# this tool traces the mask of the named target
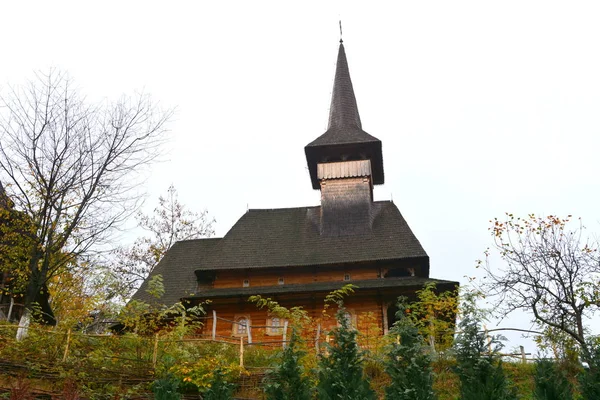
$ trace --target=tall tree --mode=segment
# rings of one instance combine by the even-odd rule
[[[329,355],[319,357],[319,382],[317,388],[319,400],[327,400],[340,399],[347,400],[362,400],[375,399],[376,395],[370,386],[369,380],[364,376],[362,363],[363,355],[356,342],[357,331],[351,326],[344,309],[340,302],[340,307],[336,315],[339,326],[333,332],[333,345],[327,345]]]
[[[456,372],[460,380],[460,400],[516,400],[517,396],[511,387],[504,373],[501,360],[497,354],[502,347],[498,337],[487,337],[481,330],[481,325],[485,318],[485,314],[476,305],[474,294],[467,294],[461,305],[461,320],[459,324],[459,332],[456,337],[454,345],[456,360]]]
[[[146,94],[124,97],[113,103],[90,104],[80,95],[67,75],[61,71],[51,70],[46,74],[40,73],[27,85],[14,87],[0,96],[0,178],[8,183],[7,189],[16,209],[26,214],[34,228],[29,238],[35,243],[28,249],[28,261],[24,271],[27,279],[23,300],[28,311],[24,315],[24,324],[28,319],[34,302],[48,303],[48,296],[38,296],[49,280],[79,257],[104,244],[114,229],[137,208],[139,197],[136,190],[143,167],[156,158],[164,139],[165,125],[172,112],[161,112]]]
[[[149,275],[172,245],[178,241],[209,237],[214,234],[213,224],[215,220],[208,216],[207,211],[195,212],[188,209],[180,202],[175,188],[172,184],[168,189],[166,196],[160,196],[158,205],[150,215],[139,212],[136,216],[137,224],[148,234],[136,239],[132,246],[116,249],[116,266],[113,271],[120,277],[122,284],[122,294],[126,297],[136,290],[139,286]]]
[[[539,217],[532,214],[523,219],[508,213],[505,221],[495,219],[491,228],[495,246],[505,264],[505,268],[492,268],[488,258],[484,268],[487,274],[487,284],[483,287],[488,294],[496,295],[498,309],[505,315],[516,310],[521,310],[531,313],[534,321],[544,328],[549,328],[565,334],[574,339],[582,351],[583,358],[593,366],[585,321],[600,308],[600,257],[598,243],[586,239],[583,225],[579,222],[578,226],[572,227],[571,215],[565,218],[553,216]]]
[[[390,336],[398,338],[389,347],[388,356],[385,363],[385,368],[391,379],[390,385],[385,389],[386,395],[386,400],[433,400],[437,398],[433,390],[433,374],[431,364],[430,350],[425,347],[423,338],[419,333],[419,329],[412,318],[409,318],[406,314],[407,309],[406,298],[400,297],[398,305],[399,310],[397,314],[399,318],[390,331]]]

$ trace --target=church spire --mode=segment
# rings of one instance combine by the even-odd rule
[[[363,130],[349,71],[344,45],[340,39],[329,117],[329,122],[327,131],[304,148],[313,188],[318,190],[320,186],[317,171],[317,164],[324,163],[357,160],[369,160],[372,173],[372,184],[384,184],[383,164],[381,146],[381,141]]]
[[[349,72],[348,64],[343,44],[340,40],[334,83],[331,102],[328,129],[336,128],[340,129],[344,127],[363,129],[361,123],[355,96]]]

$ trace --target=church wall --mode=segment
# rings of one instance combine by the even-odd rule
[[[352,283],[353,280],[374,279],[379,278],[379,268],[362,266],[363,267],[331,267],[311,267],[310,268],[300,267],[281,269],[231,270],[219,271],[214,282],[214,288],[228,288],[243,287],[243,281],[247,279],[250,287],[273,286],[278,286],[279,278],[283,278],[284,285],[293,284],[303,284],[317,282],[328,282],[335,281],[344,282],[345,275],[349,275],[347,283]]]
[[[217,312],[217,337],[223,339],[227,338],[234,339],[248,336],[238,334],[234,324],[230,322],[243,317],[250,318],[252,342],[256,343],[273,341],[277,342],[283,339],[282,334],[271,334],[266,327],[271,323],[269,313],[265,310],[260,310],[252,304],[241,300],[235,303],[224,300],[228,303],[217,300],[211,305],[203,331],[205,335],[210,335],[212,331],[212,308]],[[349,296],[345,303],[346,309],[351,313],[354,326],[364,335],[376,337],[382,335],[383,323],[383,315],[381,303],[374,294],[370,296]],[[316,336],[318,322],[321,326],[321,341],[325,340],[328,333],[338,325],[335,316],[338,307],[334,305],[328,309],[327,316],[323,318],[323,298],[316,299],[306,299],[302,302],[295,301],[291,302],[284,297],[277,300],[284,306],[300,305],[307,311],[314,322],[312,326],[303,333],[306,340],[314,341]],[[288,329],[288,339],[291,332]]]

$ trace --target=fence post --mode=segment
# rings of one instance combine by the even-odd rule
[[[321,326],[319,322],[317,326],[317,331],[315,341],[315,349],[317,354],[319,354],[320,350],[319,349],[319,342],[321,330]]]
[[[212,332],[212,340],[214,341],[216,340],[217,322],[217,315],[216,310],[214,310],[212,311],[213,315],[213,319]]]
[[[243,368],[244,366],[244,349],[243,340],[243,336],[240,336],[240,368]]]
[[[489,335],[488,330],[486,325],[484,325],[484,333],[487,341],[489,354],[492,354],[492,341],[490,336]]]
[[[14,304],[14,298],[12,297],[11,296],[9,308],[7,316],[7,321],[9,322],[11,321],[11,317]]]
[[[526,363],[527,362],[526,358],[526,354],[524,348],[525,347],[521,345],[520,348],[521,353],[522,363]]]
[[[68,356],[69,350],[70,341],[71,337],[71,329],[68,329],[67,333],[67,337],[64,354],[63,357],[63,362],[66,362]]]
[[[283,344],[282,344],[284,349],[286,348],[287,344],[287,335],[288,321],[286,320],[284,321],[283,334]]]
[[[157,332],[155,335],[155,337],[153,351],[153,368],[157,367],[156,366],[158,349],[158,342],[159,336]]]

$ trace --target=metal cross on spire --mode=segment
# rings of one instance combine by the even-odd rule
[[[340,37],[340,41],[338,42],[343,43],[342,32],[342,24],[340,19],[339,21]]]

